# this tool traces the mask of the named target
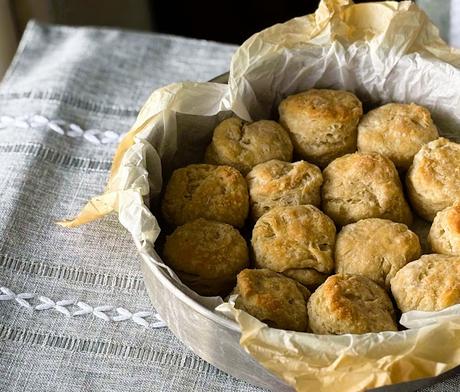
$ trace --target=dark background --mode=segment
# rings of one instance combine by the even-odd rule
[[[17,31],[17,36],[20,37],[29,19],[34,19],[44,22],[71,25],[89,25],[102,26],[168,33],[176,35],[240,44],[254,33],[272,25],[299,16],[314,12],[318,6],[319,0],[236,0],[229,1],[191,0],[32,0],[8,0]],[[359,0],[354,3],[365,2]]]
[[[152,1],[154,20],[159,31],[193,37],[240,44],[253,34],[276,23],[284,22],[294,17],[300,16],[314,12],[317,8],[319,0],[250,0],[218,1],[206,0],[197,2],[193,1]],[[354,3],[361,3],[366,1],[355,0]]]
[[[200,2],[190,1],[153,1],[153,15],[159,31],[187,36],[240,44],[252,34],[276,23],[283,22],[292,18],[314,12],[320,2],[316,0],[249,0],[219,1],[205,0]]]

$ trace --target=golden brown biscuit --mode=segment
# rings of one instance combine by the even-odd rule
[[[401,269],[391,281],[391,290],[396,301],[397,305],[402,312],[407,312],[412,310],[429,311],[437,311],[455,304],[460,303],[460,256],[433,254],[428,255],[423,255],[419,260],[411,262]]]
[[[238,274],[237,279],[237,284],[235,292],[238,296],[235,303],[235,307],[243,310],[265,323],[269,326],[274,328],[298,331],[306,331],[308,326],[307,309],[307,302],[310,295],[309,291],[297,282],[282,275],[267,269],[245,269]]]
[[[311,296],[308,302],[308,313],[311,331],[318,334],[343,334],[350,333],[357,334],[386,331],[397,331],[393,305],[385,290],[368,278],[356,275],[331,275]]]
[[[433,252],[437,253],[455,255],[460,256],[460,201],[455,204],[437,213],[435,217],[428,236],[428,241]]]
[[[423,148],[415,155],[413,163],[408,172],[407,177],[407,184],[409,197],[412,205],[420,216],[425,219],[431,221],[435,218],[436,213],[450,206],[460,199],[460,144],[448,140],[444,138],[439,138],[421,147]]]
[[[311,204],[305,206],[298,206],[276,207],[261,217],[255,225],[252,235],[252,243],[255,259],[255,263],[258,268],[267,268],[277,272],[284,273],[288,271],[295,270],[290,276],[295,277],[302,273],[297,270],[314,270],[321,274],[330,274],[333,269],[333,251],[335,240],[335,226],[332,220]],[[317,282],[319,276],[306,271],[302,276],[302,283],[313,287]],[[309,275],[313,282],[306,282]]]
[[[321,89],[312,89],[286,98],[279,104],[280,123],[290,132],[296,152],[303,158],[320,166],[324,167],[337,157],[356,150],[357,136],[357,126],[362,113],[362,104],[354,94],[344,91]]]
[[[235,284],[237,274],[243,269],[248,267],[249,263],[248,249],[246,242],[236,229],[227,224],[207,220],[200,218],[177,228],[171,235],[167,236],[163,254],[166,262],[176,273],[183,282],[198,293],[205,296],[224,295],[228,294]]]
[[[205,162],[214,164],[227,165],[237,168],[241,173],[246,174],[256,165],[272,159],[277,159],[291,162],[292,158],[293,147],[289,136],[285,129],[275,121],[266,120],[262,120],[252,123],[248,123],[236,117],[232,117],[223,121],[215,128],[211,144],[209,145],[205,155]]]
[[[386,288],[390,289],[390,281],[398,271],[409,262],[419,258],[421,254],[421,247],[417,235],[408,229],[406,225],[383,219],[369,218],[344,226],[337,236],[335,251],[336,272],[342,274],[354,274],[364,276]]]
[[[433,122],[429,111],[424,107],[411,103],[412,104],[389,103],[371,111],[364,115],[358,126],[358,150],[362,152],[376,152],[381,154],[392,160],[397,168],[406,171],[412,163],[414,155],[418,152],[423,145],[439,137],[437,129]]]
[[[249,207],[247,184],[243,176],[233,167],[201,164],[193,164],[174,171],[169,182],[166,187],[162,205],[162,213],[169,224],[180,225],[200,217],[230,224],[237,227],[242,227],[247,216]]]
[[[344,225],[368,218],[382,218],[411,225],[412,215],[408,205],[404,198],[401,184],[398,173],[393,163],[387,158],[377,153],[354,153],[338,158],[329,164],[323,172],[322,203],[324,212],[340,225]]]
[[[260,216],[277,206],[304,205],[310,204],[319,207],[320,203],[320,188],[323,181],[322,174],[319,168],[305,161],[290,163],[277,160],[272,160],[255,166],[246,177],[248,183],[250,199],[251,213],[255,222]]]

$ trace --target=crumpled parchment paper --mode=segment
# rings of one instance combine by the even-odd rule
[[[450,48],[440,38],[437,30],[418,7],[409,1],[355,4],[350,0],[322,0],[316,13],[273,26],[249,38],[237,51],[231,61],[229,85],[186,82],[169,85],[154,92],[145,104],[132,128],[120,145],[115,155],[111,175],[105,193],[92,199],[75,219],[60,223],[70,228],[116,211],[120,221],[131,233],[141,255],[167,270],[177,288],[210,309],[214,308],[237,321],[241,328],[241,346],[264,366],[300,391],[355,391],[437,375],[460,364],[460,305],[436,313],[410,312],[402,315],[401,323],[409,330],[359,335],[325,336],[272,329],[244,312],[233,308],[232,301],[223,305],[221,298],[203,298],[181,284],[174,272],[164,265],[153,247],[161,229],[149,206],[154,211],[163,182],[174,168],[202,161],[204,150],[217,123],[233,113],[246,120],[276,117],[276,109],[280,101],[288,95],[314,87],[321,88],[346,89],[358,94],[367,109],[388,102],[414,102],[428,107],[442,135],[460,141],[460,51]],[[426,223],[415,230],[426,231]]]

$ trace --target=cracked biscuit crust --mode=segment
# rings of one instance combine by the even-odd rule
[[[399,309],[403,312],[414,310],[427,311],[437,311],[443,309],[452,305],[460,303],[460,256],[433,254],[428,255],[424,255],[418,260],[411,262],[401,269],[391,281],[391,289]]]
[[[445,209],[440,212],[438,212],[434,220],[429,233],[428,238],[432,251],[436,253],[456,255],[460,256],[460,201],[452,206]]]
[[[414,155],[418,152],[423,145],[439,137],[437,129],[431,118],[430,112],[424,107],[411,103],[412,104],[389,103],[371,111],[364,115],[359,124],[358,129],[358,150],[364,152],[377,152],[389,158],[395,165],[399,169],[406,171],[412,163]]]
[[[232,117],[223,121],[215,128],[211,144],[209,145],[205,155],[205,162],[213,164],[226,165],[234,167],[245,175],[256,165],[272,159],[278,159],[284,161],[291,161],[293,149],[292,143],[287,132],[281,125],[274,121],[266,120],[262,120],[252,123],[248,123],[236,117]]]
[[[302,205],[310,204],[319,207],[320,203],[320,188],[323,181],[322,174],[318,167],[305,161],[301,161],[293,163],[285,162],[277,160],[272,160],[255,166],[246,177],[249,189],[251,212],[254,221],[267,212],[277,206]]]
[[[423,218],[430,221],[434,219],[436,213],[450,206],[460,199],[460,144],[450,141],[445,138],[439,138],[423,146],[421,150],[415,155],[413,163],[408,172],[407,177],[407,185],[409,197],[412,205],[418,214]]]
[[[235,291],[238,295],[235,305],[236,308],[241,309],[245,311],[271,327],[275,328],[299,331],[306,331],[308,326],[307,303],[310,293],[307,289],[295,281],[273,271],[266,269],[245,269],[238,274],[237,279],[237,285]]]
[[[397,331],[393,305],[385,290],[368,278],[356,275],[332,275],[311,296],[308,303],[308,313],[311,331],[318,334],[341,334],[352,333],[357,334],[386,331]]]
[[[318,209],[310,205],[300,206],[276,207],[264,215],[257,221],[252,234],[252,245],[255,257],[255,263],[258,268],[267,268],[277,272],[284,273],[294,278],[302,276],[301,282],[309,286],[317,285],[319,277],[329,274],[333,271],[333,255],[336,229],[332,220]],[[310,276],[313,282],[304,281]],[[307,270],[313,270],[318,273],[311,273]],[[306,270],[303,275],[301,270]]]
[[[279,106],[280,122],[290,133],[296,151],[300,156],[317,165],[323,167],[339,156],[355,151],[357,142],[357,125],[363,113],[361,103],[355,95],[346,91],[322,89],[311,89],[288,97],[281,102]]]
[[[357,152],[338,158],[328,165],[323,172],[324,183],[322,189],[322,201],[323,209],[338,225],[344,225],[368,218],[382,218],[410,225],[412,221],[412,214],[404,197],[398,173],[393,163],[387,158],[377,153],[361,153]]]
[[[218,166],[203,164],[193,164],[174,171],[166,188],[162,205],[163,215],[169,224],[178,226],[201,217],[207,219],[230,224],[237,227],[242,227],[248,214],[249,206],[249,201],[246,181],[239,171],[232,167],[226,166]]]
[[[421,248],[417,235],[408,229],[406,225],[378,218],[369,218],[343,227],[337,236],[335,251],[336,272],[342,274],[353,274],[365,276],[385,288],[390,289],[390,281],[400,269],[409,262],[419,258],[421,254]]]
[[[236,229],[227,224],[206,220],[200,218],[177,228],[171,235],[167,236],[163,254],[167,264],[173,269],[184,283],[201,295],[226,295],[234,286],[237,274],[249,265],[249,256],[246,242]]]

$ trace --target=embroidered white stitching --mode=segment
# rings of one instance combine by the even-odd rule
[[[91,315],[91,314],[107,322],[116,322],[131,321],[146,328],[162,328],[166,326],[158,314],[148,311],[141,311],[133,313],[122,307],[117,307],[106,305],[98,306],[94,307],[82,301],[66,300],[55,301],[45,296],[38,296],[32,293],[21,293],[17,294],[7,287],[0,287],[0,301],[14,301],[23,307],[37,311],[55,310],[61,313],[67,317],[73,317]],[[36,300],[41,303],[33,305],[31,300]],[[153,318],[151,322],[147,321],[146,318]],[[79,308],[72,312],[72,307]]]
[[[0,129],[10,126],[26,129],[30,128],[40,130],[49,129],[59,134],[74,138],[82,138],[96,145],[105,144],[117,143],[123,138],[125,134],[120,135],[110,130],[106,130],[92,129],[84,130],[77,124],[58,119],[53,119],[51,120],[42,115],[32,115],[30,116],[22,116],[18,117],[4,116],[0,116]]]
[[[3,293],[3,295],[0,295],[0,301],[7,300],[14,300],[22,306],[24,307],[31,308],[31,305],[26,300],[31,299],[35,297],[35,295],[31,293],[25,293],[17,294],[17,295],[12,291],[9,289],[5,287],[1,287],[0,289]]]

